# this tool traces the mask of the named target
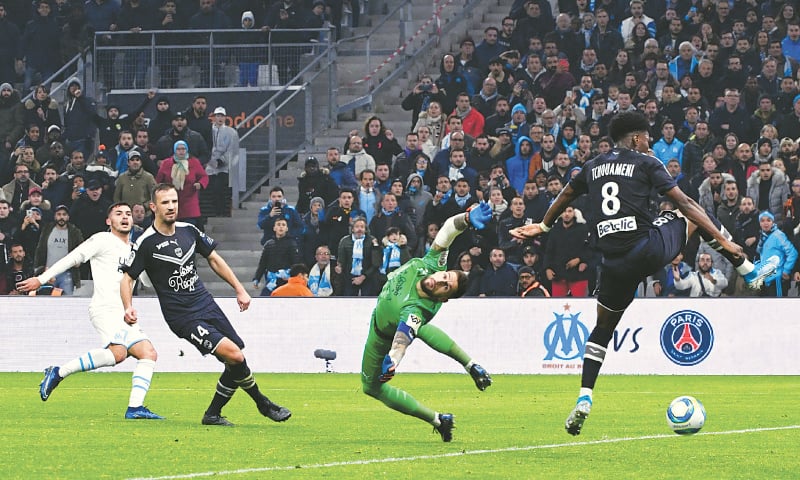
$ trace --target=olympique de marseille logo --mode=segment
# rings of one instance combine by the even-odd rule
[[[588,328],[579,320],[580,312],[574,313],[570,313],[570,305],[565,305],[563,314],[553,312],[555,320],[549,324],[545,330],[543,340],[547,353],[543,360],[550,360],[557,359],[566,361],[579,359],[583,358],[585,345],[589,332]]]

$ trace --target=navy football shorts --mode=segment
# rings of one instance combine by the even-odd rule
[[[179,337],[188,341],[198,349],[202,355],[213,354],[223,338],[228,338],[237,345],[240,349],[244,348],[244,343],[220,308],[214,302],[214,307],[182,323],[178,329],[173,330]]]
[[[665,211],[653,221],[653,228],[649,230],[649,235],[636,244],[629,252],[619,256],[604,257],[601,271],[598,294],[598,302],[610,310],[622,311],[632,302],[639,283],[648,276],[653,274],[673,260],[683,249],[687,240],[687,223],[685,219],[670,211]]]

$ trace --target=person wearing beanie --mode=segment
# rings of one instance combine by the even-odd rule
[[[10,156],[17,141],[24,135],[23,118],[23,106],[20,102],[20,94],[8,83],[3,83],[0,87],[0,144],[3,154],[6,158]]]
[[[769,262],[777,266],[776,272],[765,280],[765,286],[761,292],[761,296],[787,296],[792,277],[799,278],[800,273],[796,273],[794,268],[798,255],[798,251],[783,231],[776,225],[776,217],[769,211],[761,211],[758,218],[760,229],[759,241],[756,250],[762,262]]]
[[[519,269],[518,276],[519,296],[523,298],[543,298],[550,297],[550,294],[544,286],[539,282],[537,273],[532,267],[524,266]]]
[[[312,265],[315,260],[315,253],[320,246],[326,241],[321,231],[325,217],[325,208],[327,204],[323,198],[318,196],[311,199],[309,203],[309,210],[302,216],[302,220],[304,227],[304,231],[302,239],[301,252],[305,265]]]
[[[511,134],[511,140],[514,145],[516,145],[519,138],[528,134],[529,130],[529,126],[526,119],[527,115],[527,110],[524,105],[517,103],[519,104],[514,105],[511,111],[511,121],[505,124],[504,127],[510,130]]]
[[[258,86],[258,63],[252,61],[250,54],[246,54],[239,62],[239,87]],[[244,30],[252,30],[255,26],[255,18],[252,11],[243,11],[241,18],[241,28]],[[249,34],[242,34],[241,37],[244,43],[252,43],[254,38]]]
[[[86,159],[90,158],[95,149],[95,137],[98,131],[97,122],[97,106],[95,100],[85,95],[83,91],[83,85],[77,77],[69,79],[63,107],[65,149],[69,151],[80,150]]]
[[[756,164],[769,163],[777,156],[777,152],[773,148],[772,140],[765,137],[760,137],[754,146],[754,161]]]
[[[161,138],[171,127],[171,123],[175,114],[171,109],[169,97],[162,95],[156,99],[156,112],[155,117],[151,118],[147,128],[149,138],[154,142]]]
[[[174,143],[173,155],[162,162],[156,177],[156,183],[170,183],[175,185],[178,195],[179,206],[178,211],[178,220],[193,224],[198,227],[202,227],[201,220],[201,213],[199,201],[199,191],[208,187],[209,178],[199,160],[190,154],[188,144],[181,140]]]
[[[315,197],[321,197],[323,200],[323,206],[328,204],[336,199],[338,195],[338,187],[335,181],[331,177],[328,168],[321,168],[318,159],[313,156],[309,156],[304,163],[304,170],[298,178],[299,197],[295,208],[301,215],[307,213],[310,207],[310,200]]]

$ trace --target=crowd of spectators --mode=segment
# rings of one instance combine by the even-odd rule
[[[800,279],[790,247],[797,244],[800,233],[800,89],[800,18],[793,3],[776,0],[678,0],[663,2],[608,0],[516,0],[501,25],[485,25],[482,39],[462,38],[457,51],[441,56],[438,75],[423,75],[401,103],[412,121],[397,136],[377,115],[326,151],[325,159],[308,158],[299,182],[300,197],[295,207],[288,205],[281,188],[274,188],[258,219],[264,252],[252,282],[266,294],[302,273],[291,274],[292,266],[304,262],[308,268],[308,284],[315,295],[375,295],[390,273],[412,256],[424,255],[442,221],[481,200],[490,203],[494,216],[487,229],[465,233],[453,244],[448,266],[469,270],[471,296],[592,295],[599,263],[591,230],[593,206],[580,197],[545,237],[523,242],[508,236],[510,227],[540,221],[549,204],[587,160],[614,147],[606,135],[610,119],[620,111],[641,110],[649,119],[653,151],[684,190],[720,219],[754,258],[778,244],[784,247],[779,283]],[[172,0],[86,0],[38,0],[24,6],[0,1],[0,34],[9,39],[0,50],[0,102],[0,172],[7,209],[0,200],[0,227],[10,271],[20,273],[19,246],[30,257],[38,244],[34,234],[63,204],[85,237],[102,227],[96,218],[103,204],[115,198],[114,187],[141,172],[180,184],[185,220],[198,222],[203,217],[193,202],[228,161],[216,152],[204,97],[198,97],[187,110],[172,111],[167,98],[157,98],[157,115],[146,125],[140,109],[127,115],[110,105],[102,117],[78,81],[70,82],[64,105],[59,105],[40,84],[24,105],[11,83],[22,78],[26,89],[59,61],[42,60],[48,35],[61,35],[63,48],[72,48],[95,31],[126,29],[214,28],[256,28],[309,27],[326,18],[336,27],[347,9],[357,18],[359,2]],[[687,295],[667,270],[664,279],[652,278],[643,284],[642,294]],[[709,265],[702,248],[691,244],[683,254],[684,276]],[[728,273],[724,295],[742,294],[724,260],[708,251],[713,268]],[[659,198],[652,198],[652,211],[671,207]],[[786,241],[769,240],[776,227],[786,235]],[[145,185],[124,190],[144,195]],[[772,288],[768,294],[786,294],[788,288]],[[126,25],[134,19],[159,23]],[[94,148],[96,137],[106,149]]]
[[[155,185],[160,182],[175,183],[179,194],[179,220],[202,227],[207,216],[226,216],[230,214],[231,191],[228,187],[228,168],[238,160],[239,140],[237,131],[225,125],[226,111],[222,105],[207,114],[205,97],[199,94],[187,108],[171,110],[168,97],[149,90],[136,112],[122,112],[114,105],[106,106],[106,116],[99,115],[93,101],[82,96],[80,81],[70,80],[66,100],[62,106],[49,97],[45,86],[37,85],[34,99],[21,104],[18,92],[8,83],[0,84],[0,134],[3,141],[0,149],[0,294],[15,293],[15,282],[53,264],[94,233],[106,230],[107,208],[115,202],[125,202],[132,205],[136,235],[152,223],[148,205]],[[90,273],[87,267],[56,279],[51,283],[63,294],[71,294]],[[142,112],[149,102],[157,102],[158,114],[148,125]],[[209,212],[201,212],[201,199],[209,208]],[[104,142],[94,147],[97,138]]]
[[[594,291],[599,263],[590,226],[594,206],[579,198],[545,237],[527,241],[510,238],[508,230],[522,224],[540,222],[547,207],[587,160],[614,147],[607,135],[609,121],[617,112],[639,110],[649,119],[652,155],[660,159],[682,189],[720,219],[754,259],[780,244],[780,278],[769,281],[763,295],[786,295],[791,280],[800,278],[792,251],[800,239],[800,182],[798,151],[800,131],[800,19],[793,2],[688,0],[654,2],[611,0],[579,1],[517,0],[500,25],[486,25],[481,39],[461,38],[457,51],[441,56],[438,75],[422,75],[403,100],[402,108],[411,114],[408,129],[395,133],[376,115],[326,152],[327,165],[312,157],[306,163],[297,208],[266,206],[261,214],[299,224],[293,233],[301,256],[329,275],[332,295],[375,294],[392,268],[403,263],[407,255],[423,256],[442,221],[481,200],[489,202],[495,215],[486,230],[464,233],[451,248],[450,265],[470,272],[469,296],[588,296]],[[724,258],[692,241],[673,268],[642,283],[641,295],[748,295],[736,285],[734,270]],[[651,202],[653,213],[672,206],[654,197]],[[785,232],[787,240],[778,242],[770,228]],[[292,218],[310,216],[302,225]],[[264,227],[264,242],[272,231]]]

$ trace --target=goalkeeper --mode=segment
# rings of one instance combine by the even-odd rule
[[[444,303],[450,299],[462,296],[467,288],[467,273],[457,270],[446,271],[448,248],[457,236],[472,226],[480,230],[491,218],[491,209],[485,202],[473,206],[465,212],[447,219],[438,233],[430,250],[423,258],[412,259],[390,275],[380,294],[371,318],[371,324],[362,360],[362,386],[364,393],[381,401],[389,407],[402,413],[416,417],[432,424],[445,442],[451,441],[454,418],[452,414],[436,412],[420,403],[404,391],[388,384],[411,342],[417,337],[432,348],[458,361],[471,375],[478,389],[482,391],[493,383],[487,372],[470,358],[446,333],[429,323]]]

